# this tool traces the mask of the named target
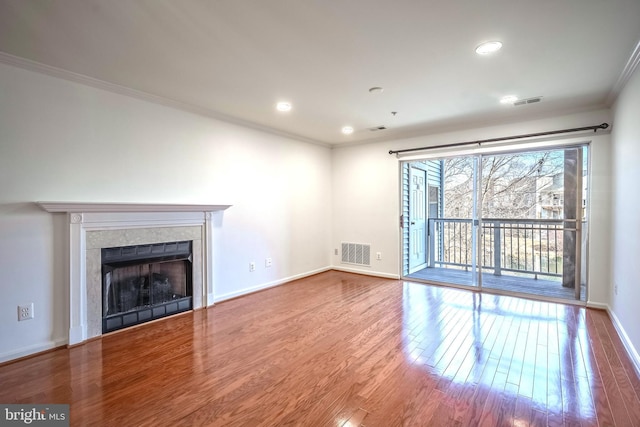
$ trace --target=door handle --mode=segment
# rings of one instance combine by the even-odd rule
[[[415,222],[413,221],[409,224],[414,225],[415,225]]]

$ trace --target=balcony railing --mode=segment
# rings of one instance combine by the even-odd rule
[[[489,219],[482,219],[481,233],[478,237],[481,243],[479,260],[483,271],[491,271],[498,276],[504,271],[529,274],[534,276],[561,277],[563,261],[563,233],[565,229],[563,220],[545,219]],[[472,239],[473,223],[472,219],[453,219],[439,218],[429,220],[429,267],[440,267],[455,266],[468,269],[472,267],[473,252],[473,243]]]

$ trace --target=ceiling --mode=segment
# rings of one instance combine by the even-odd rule
[[[449,128],[498,123],[606,107],[616,95],[617,83],[640,38],[640,0],[245,0],[0,0],[0,60],[18,57],[163,98],[170,103],[222,119],[317,143],[340,144],[412,136]],[[507,94],[525,98],[542,96],[542,102],[518,106],[499,104],[499,99]],[[482,57],[473,51],[477,45],[488,40],[503,41],[502,50]],[[274,109],[277,101],[289,101],[294,108],[285,114]],[[350,135],[343,135],[340,130],[348,124],[356,130]],[[385,91],[375,94],[368,92],[376,85]],[[388,130],[370,131],[376,126],[386,126]]]

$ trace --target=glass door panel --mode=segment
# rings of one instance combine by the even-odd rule
[[[481,233],[479,247],[479,259],[482,287],[502,291],[533,294],[549,298],[578,299],[584,296],[585,281],[581,279],[583,243],[582,229],[587,220],[585,215],[587,174],[586,165],[586,147],[521,153],[481,156],[482,176],[479,191],[482,202],[481,215]]]
[[[411,278],[416,278],[438,283],[445,283],[466,286],[478,286],[478,278],[476,266],[477,253],[477,211],[478,157],[459,157],[419,162],[412,162],[404,167],[405,196],[403,229],[404,228],[405,275]],[[426,219],[426,264],[422,265],[420,236],[415,236],[415,230],[419,230],[423,214]],[[422,192],[418,183],[422,181],[423,171],[426,178],[426,191]],[[421,200],[416,200],[417,195]]]

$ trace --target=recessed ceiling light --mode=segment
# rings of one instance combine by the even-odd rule
[[[476,47],[475,51],[477,54],[484,55],[492,53],[497,51],[501,49],[502,45],[503,44],[499,41],[491,41],[483,43]]]
[[[286,112],[291,110],[292,106],[289,102],[278,102],[276,106],[277,110],[282,112]]]
[[[518,97],[513,95],[507,95],[509,96],[505,96],[500,99],[500,103],[505,104],[511,104],[517,101],[518,99]]]
[[[346,126],[342,128],[341,132],[346,135],[352,134],[354,131],[353,127],[349,126]]]

